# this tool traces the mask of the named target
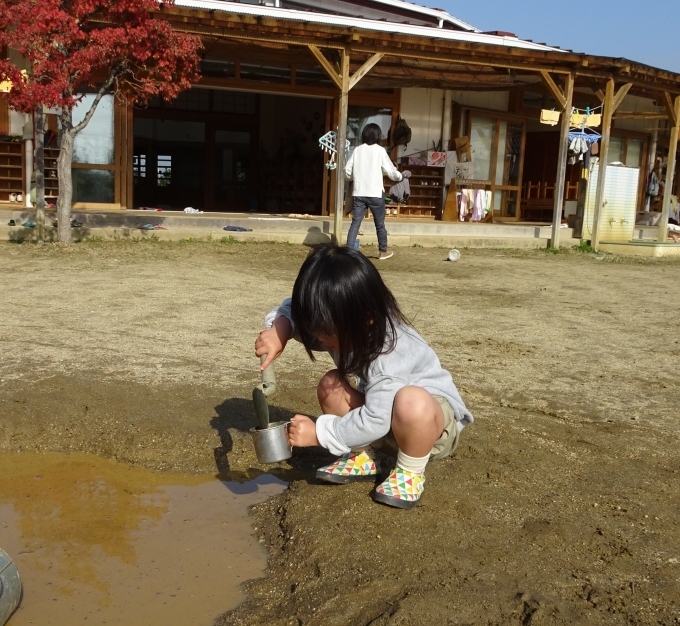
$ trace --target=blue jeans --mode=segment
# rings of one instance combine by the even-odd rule
[[[367,209],[371,209],[375,225],[380,252],[387,252],[387,231],[384,224],[385,218],[385,201],[384,197],[363,197],[353,196],[352,220],[347,239],[347,246],[353,248],[359,230]]]

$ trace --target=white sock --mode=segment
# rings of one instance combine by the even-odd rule
[[[404,470],[419,474],[423,474],[430,457],[429,454],[423,457],[412,457],[407,455],[400,450],[399,449],[397,457],[396,467],[400,468]]]

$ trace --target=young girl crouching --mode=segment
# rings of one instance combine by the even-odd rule
[[[265,368],[280,355],[291,337],[301,342],[313,361],[315,351],[329,351],[337,367],[323,376],[316,389],[322,413],[314,422],[309,416],[295,415],[289,429],[289,439],[292,446],[322,446],[341,458],[317,471],[318,478],[334,484],[377,479],[374,446],[391,445],[397,449],[396,467],[372,494],[375,501],[401,508],[412,508],[420,499],[425,484],[424,471],[428,461],[449,456],[457,445],[460,431],[474,419],[461,398],[449,372],[443,369],[435,352],[409,324],[392,294],[371,262],[360,253],[347,247],[325,245],[315,249],[304,262],[295,283],[292,296],[265,317],[265,327],[255,342],[256,356],[268,355],[260,367]]]

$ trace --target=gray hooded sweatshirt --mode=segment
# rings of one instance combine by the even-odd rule
[[[316,420],[316,432],[319,442],[333,454],[342,455],[347,453],[354,447],[371,443],[385,436],[391,428],[392,408],[396,393],[402,388],[410,385],[422,387],[431,394],[444,397],[451,404],[460,431],[474,419],[464,404],[449,372],[443,369],[437,355],[422,337],[411,327],[401,324],[396,328],[396,341],[392,351],[380,354],[370,365],[364,375],[359,377],[357,389],[365,394],[365,404],[343,416],[324,414]],[[293,338],[300,339],[291,314],[291,299],[286,299],[281,306],[274,309],[265,318],[265,328],[270,328],[277,316],[283,315],[289,319],[293,327]],[[338,355],[331,353],[336,363]]]

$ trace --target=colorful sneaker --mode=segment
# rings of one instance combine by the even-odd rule
[[[373,495],[374,500],[390,506],[407,509],[414,507],[418,502],[423,492],[425,481],[425,477],[421,474],[414,473],[397,467],[391,473],[386,480],[377,487]]]
[[[356,454],[351,452],[329,465],[319,468],[316,473],[316,478],[328,482],[340,484],[362,481],[371,481],[375,480],[378,474],[376,464],[370,454],[366,451],[362,451]]]

